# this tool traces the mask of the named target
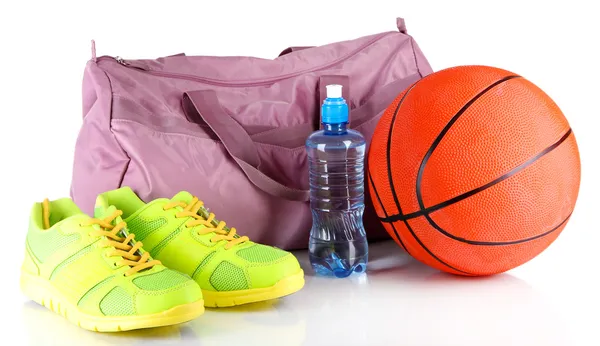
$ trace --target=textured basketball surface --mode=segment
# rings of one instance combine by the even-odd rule
[[[529,261],[550,245],[564,228],[573,210],[578,193],[580,178],[580,161],[575,137],[560,109],[542,90],[524,78],[504,70],[482,66],[462,66],[441,71],[425,77],[398,96],[380,120],[369,149],[369,188],[376,211],[393,239],[412,256],[431,266],[451,273],[465,275],[488,275],[503,272]]]

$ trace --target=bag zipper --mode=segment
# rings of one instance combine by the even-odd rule
[[[118,56],[114,57],[106,56],[98,57],[98,61],[106,60],[115,62],[125,67],[135,69],[142,72],[161,77],[186,80],[218,86],[233,87],[259,86],[272,84],[276,82],[303,74],[323,70],[340,63],[350,58],[369,46],[383,38],[396,32],[390,32],[379,35],[362,45],[345,56],[338,59],[328,64],[316,68],[292,73],[274,78],[263,80],[242,82],[244,81],[233,82],[213,79],[191,75],[160,71],[151,70],[144,66],[139,64],[134,60],[126,60]]]

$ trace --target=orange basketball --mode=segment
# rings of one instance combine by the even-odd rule
[[[400,94],[383,115],[375,131],[368,153],[368,181],[371,197],[379,217],[394,240],[412,256],[431,266],[450,273],[472,276],[500,273],[521,265],[538,255],[556,239],[571,216],[578,194],[580,179],[580,161],[576,140],[567,120],[552,99],[527,79],[505,70],[482,66],[464,66],[447,69],[427,76]]]

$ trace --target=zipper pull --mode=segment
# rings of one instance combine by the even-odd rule
[[[115,59],[118,63],[125,66],[129,65],[124,59],[119,56],[116,56]]]
[[[141,62],[138,60],[132,60],[128,61],[119,56],[116,56],[111,58],[119,64],[128,68],[132,68],[144,71],[149,71],[150,69]]]

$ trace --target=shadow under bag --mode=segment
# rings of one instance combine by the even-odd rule
[[[320,110],[327,84],[342,84],[344,96],[350,107],[350,128],[360,131],[369,143],[378,120],[388,106],[400,92],[433,71],[412,37],[408,35],[402,19],[397,19],[398,30],[318,47],[294,47],[286,49],[276,58],[187,56],[183,54],[151,60],[127,60],[105,56],[91,59],[86,66],[83,85],[83,123],[76,144],[71,195],[84,212],[91,213],[97,194],[128,185],[145,201],[163,197],[169,198],[181,190],[186,190],[199,197],[218,217],[255,241],[288,249],[306,248],[312,221],[310,210],[307,159],[304,145],[307,137],[319,128]],[[366,193],[365,228],[370,240],[388,238],[387,234],[378,220]]]

